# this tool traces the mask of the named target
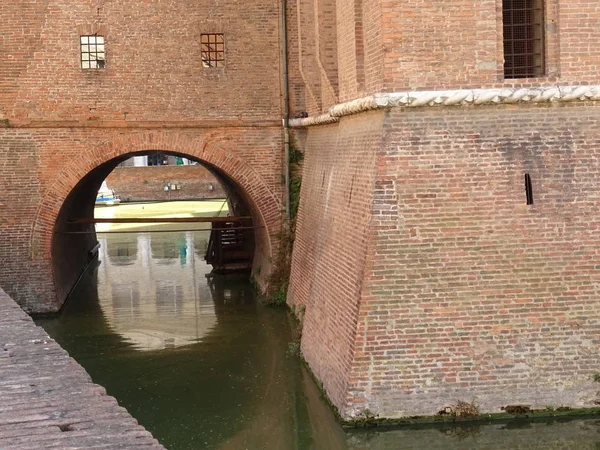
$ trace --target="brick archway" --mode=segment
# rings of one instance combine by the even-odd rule
[[[276,243],[272,239],[280,231],[281,219],[281,203],[260,175],[248,164],[227,148],[227,141],[218,140],[208,135],[203,138],[174,137],[158,132],[145,132],[134,135],[122,136],[103,142],[65,163],[49,188],[44,192],[32,226],[30,260],[34,261],[48,258],[52,251],[52,241],[55,225],[64,202],[80,181],[89,173],[101,165],[125,155],[147,151],[162,151],[179,154],[200,161],[216,168],[232,181],[238,185],[248,199],[258,221],[257,226],[264,227],[263,250],[271,257],[275,250]]]

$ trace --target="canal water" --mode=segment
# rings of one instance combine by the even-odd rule
[[[129,225],[118,225],[101,231],[122,231],[118,234],[99,234],[100,257],[81,280],[60,316],[36,320],[88,371],[96,383],[101,384],[169,450],[200,449],[247,450],[260,449],[302,450],[483,449],[600,449],[600,419],[480,425],[417,427],[386,431],[342,429],[320,396],[319,390],[296,356],[294,324],[285,310],[263,307],[257,301],[253,288],[246,278],[238,276],[213,276],[203,258],[209,231],[170,231],[165,225],[136,230]],[[180,205],[125,205],[99,210],[97,216],[110,217],[175,215],[192,216],[225,213],[220,203],[188,203]]]

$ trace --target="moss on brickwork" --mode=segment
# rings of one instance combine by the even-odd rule
[[[262,299],[262,303],[269,306],[283,306],[286,304],[291,268],[291,258],[295,236],[296,220],[300,199],[300,193],[302,180],[300,167],[304,156],[302,152],[292,145],[290,148],[289,156],[290,184],[289,188],[290,208],[290,219],[278,237],[280,244],[279,250],[274,265],[274,270],[267,280],[269,288],[267,294]]]
[[[260,299],[261,303],[268,306],[286,306],[287,294],[291,269],[291,257],[294,239],[294,231],[290,225],[285,230],[278,235],[280,246],[274,265],[274,269],[267,279],[268,285],[268,290],[265,296]]]
[[[503,413],[481,414],[475,416],[459,418],[453,415],[443,416],[438,415],[432,416],[416,416],[393,419],[385,419],[374,416],[366,417],[361,416],[348,420],[342,420],[342,426],[349,428],[397,428],[420,429],[430,426],[457,425],[487,425],[497,423],[513,424],[518,422],[523,424],[532,423],[550,423],[556,421],[587,418],[597,418],[600,414],[600,408],[583,408],[577,409],[559,408],[555,411],[546,409],[534,410],[526,414],[515,414]]]
[[[290,205],[290,228],[295,235],[295,226],[300,200],[300,194],[302,182],[301,171],[301,167],[304,157],[304,153],[296,148],[293,144],[290,148],[289,157],[290,169],[290,185],[289,189]]]
[[[453,406],[451,411],[440,411],[436,415],[426,416],[410,416],[399,418],[381,418],[376,414],[367,409],[357,416],[349,419],[343,418],[325,390],[323,382],[319,380],[302,354],[298,339],[289,344],[296,351],[288,353],[292,356],[296,356],[300,359],[319,390],[323,401],[327,404],[342,427],[349,429],[416,429],[452,427],[467,432],[470,428],[485,425],[500,424],[525,426],[532,423],[547,423],[600,417],[600,407],[581,408],[559,407],[547,407],[543,409],[532,410],[527,407],[504,407],[502,413],[480,413],[475,401],[468,402],[459,401]],[[296,327],[301,333],[301,325],[296,315],[294,315]]]

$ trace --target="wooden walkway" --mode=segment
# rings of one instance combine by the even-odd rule
[[[168,223],[222,223],[250,221],[253,219],[248,216],[240,216],[232,217],[224,216],[222,217],[186,217],[146,218],[148,217],[140,218],[75,218],[68,220],[68,224],[95,224],[99,223],[122,224],[145,224]]]
[[[0,289],[0,450],[87,449],[164,449],[125,409],[119,406],[114,398],[107,395],[105,389],[93,383],[83,368],[76,362],[20,309],[16,303]]]

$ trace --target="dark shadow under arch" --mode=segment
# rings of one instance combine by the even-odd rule
[[[94,225],[67,223],[74,218],[93,218],[96,195],[103,181],[120,163],[134,156],[144,155],[157,150],[147,150],[126,153],[113,158],[97,166],[83,176],[69,192],[61,206],[54,225],[50,248],[51,262],[57,302],[58,307],[62,306],[72,288],[91,260],[90,250],[96,246],[97,242]],[[262,212],[246,189],[224,171],[218,167],[190,154],[166,150],[159,150],[163,153],[187,158],[199,163],[209,170],[222,186],[228,196],[229,208],[233,215],[244,216],[251,216],[254,225],[257,229],[254,235],[255,246],[253,266],[256,272],[261,272],[260,264],[265,258],[265,253],[270,256],[271,250],[270,235],[265,225]],[[76,231],[87,232],[90,234],[67,234],[66,231]]]

